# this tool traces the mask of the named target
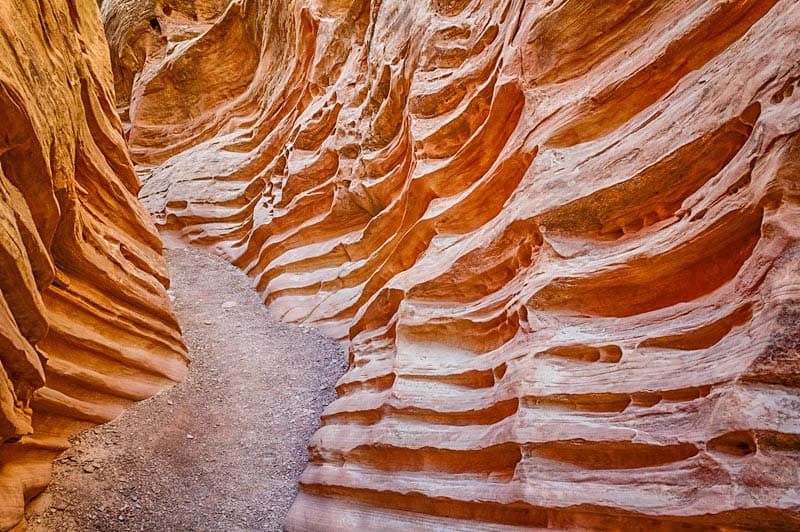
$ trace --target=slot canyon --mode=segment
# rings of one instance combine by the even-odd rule
[[[416,530],[800,530],[800,1],[789,0],[0,0],[0,530],[274,530],[305,531]],[[67,477],[52,474],[68,456],[109,426],[141,436],[117,447],[153,453],[163,464],[185,460],[186,478],[161,472],[162,491],[152,499],[174,508],[170,523],[112,515],[112,522],[54,522],[64,513],[45,498]],[[201,509],[239,497],[252,507],[277,506],[266,521],[220,521]],[[174,413],[193,398],[199,415],[224,427],[200,450],[214,423],[189,432]],[[266,461],[286,465],[273,497],[249,484],[275,477]],[[226,465],[196,481],[196,457]],[[89,499],[92,468],[84,467],[75,497]],[[155,439],[180,428],[181,452]],[[146,506],[146,496],[126,488],[132,507]],[[204,477],[211,491],[190,495]]]

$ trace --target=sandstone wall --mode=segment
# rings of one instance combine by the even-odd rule
[[[67,438],[83,428],[115,418],[129,403],[149,396],[185,375],[187,358],[165,289],[168,279],[158,234],[136,198],[139,184],[133,169],[114,107],[113,78],[96,0],[54,0],[46,2],[3,0],[0,8],[0,530],[24,526],[23,503],[42,490],[50,478],[50,461],[68,446]]]
[[[301,0],[232,2],[107,0],[103,6],[118,88],[132,153],[146,180],[141,196],[168,234],[214,248],[251,275],[273,311],[283,319],[315,324],[349,345],[350,369],[338,386],[339,398],[325,411],[289,522],[291,529],[343,530],[419,526],[487,529],[507,525],[657,530],[690,527],[800,527],[800,357],[798,353],[800,200],[800,4],[794,0],[623,0]]]

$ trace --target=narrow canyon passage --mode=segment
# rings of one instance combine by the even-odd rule
[[[0,3],[0,532],[93,530],[346,532],[507,530],[800,531],[800,0],[18,0]]]
[[[345,369],[341,346],[309,328],[274,321],[242,271],[203,250],[175,249],[166,252],[172,280],[171,296],[192,360],[189,376],[180,384],[132,407],[121,418],[76,437],[74,446],[57,461],[51,486],[31,507],[29,517],[30,529],[43,531],[94,530],[279,530],[297,491],[297,480],[306,464],[307,440],[317,427],[321,409],[334,398],[333,385]]]

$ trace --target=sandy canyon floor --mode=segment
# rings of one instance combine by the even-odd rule
[[[333,386],[346,367],[341,346],[310,328],[277,322],[269,314],[246,275],[218,257],[198,249],[173,249],[166,252],[172,280],[171,296],[192,360],[189,377],[181,384],[135,406],[113,422],[76,436],[73,447],[56,462],[53,483],[29,510],[30,528],[35,531],[138,530],[279,530],[297,491],[297,480],[306,464],[308,439],[317,426],[321,410],[335,397]]]

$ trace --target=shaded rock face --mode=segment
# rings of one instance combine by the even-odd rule
[[[50,461],[68,446],[67,438],[82,428],[115,418],[130,402],[147,397],[185,375],[187,358],[165,289],[168,280],[157,232],[136,198],[139,185],[123,139],[120,121],[114,111],[113,80],[97,4],[92,0],[56,0],[38,3],[21,0],[5,0],[0,5],[0,320],[0,530],[24,524],[23,504],[45,487],[50,475]]]
[[[271,309],[285,320],[313,323],[349,345],[350,370],[338,384],[339,397],[324,413],[288,524],[292,530],[383,529],[408,525],[486,529],[496,526],[676,529],[684,527],[800,527],[800,416],[798,334],[800,206],[800,4],[794,0],[587,1],[583,0],[311,0],[155,3],[136,0],[106,0],[103,8],[131,151],[146,177],[142,197],[167,234],[212,247],[253,276]]]

